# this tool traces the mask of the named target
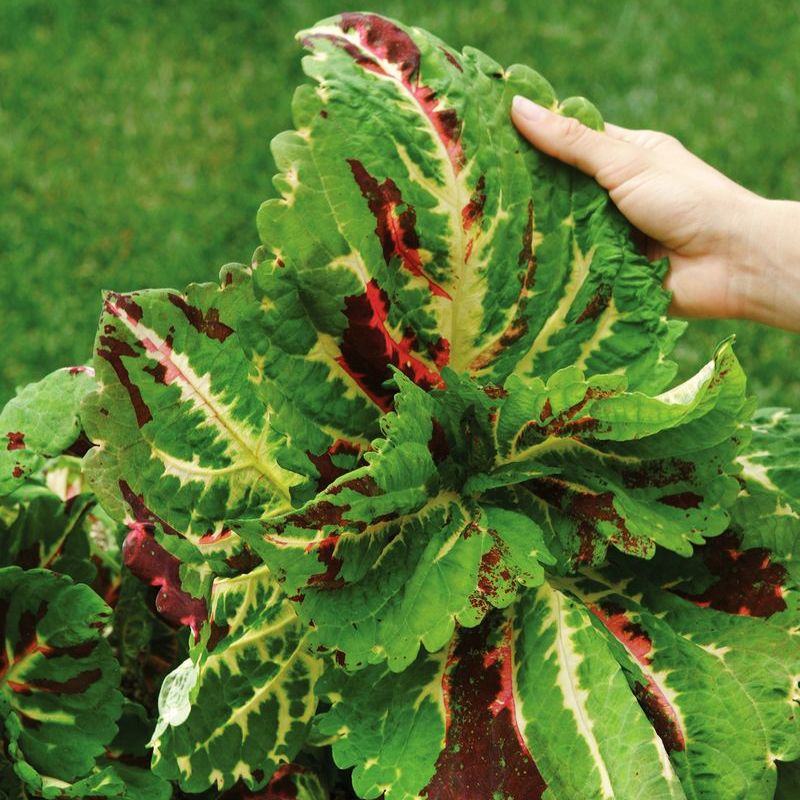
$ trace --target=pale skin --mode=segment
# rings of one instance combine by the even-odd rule
[[[664,285],[673,293],[671,313],[686,317],[748,319],[800,333],[800,203],[766,199],[742,187],[688,151],[676,138],[656,131],[628,129],[608,123],[600,133],[521,97],[515,97],[511,117],[522,134],[538,149],[587,173],[605,188],[620,211],[645,237],[644,249],[650,260],[668,256],[670,268]]]

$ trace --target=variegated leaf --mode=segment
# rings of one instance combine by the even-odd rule
[[[47,570],[7,567],[0,570],[0,703],[3,708],[5,745],[20,778],[35,791],[83,781],[106,781],[105,777],[91,774],[95,769],[95,760],[114,736],[122,702],[118,688],[120,677],[118,664],[102,631],[109,621],[111,611],[91,589]],[[52,758],[52,750],[57,742],[58,758]]]
[[[300,478],[276,462],[276,434],[270,429],[270,412],[260,400],[249,379],[250,364],[239,345],[236,327],[243,307],[253,301],[247,271],[234,265],[222,269],[222,285],[193,284],[183,293],[164,289],[125,294],[106,293],[94,360],[100,389],[87,399],[83,411],[89,436],[97,445],[86,458],[86,474],[101,503],[121,521],[153,525],[162,534],[161,543],[183,559],[215,558],[219,569],[242,548],[236,536],[222,524],[227,517],[249,516],[289,508],[291,487]],[[194,547],[181,547],[184,537]]]
[[[413,660],[421,643],[430,651],[443,647],[452,637],[456,622],[469,626],[477,624],[491,606],[505,607],[512,601],[518,585],[536,585],[544,579],[543,564],[555,563],[544,544],[541,530],[524,515],[458,493],[464,479],[454,456],[436,447],[448,447],[440,420],[451,413],[458,417],[471,409],[466,401],[476,389],[467,382],[464,395],[428,393],[400,374],[396,410],[381,419],[385,438],[375,440],[366,455],[367,465],[336,480],[306,506],[285,515],[235,527],[277,573],[285,591],[297,602],[303,619],[314,624],[313,640],[326,649],[338,650],[351,668],[388,658],[392,669],[401,670]]]
[[[300,450],[317,455],[338,441],[362,447],[378,432],[378,416],[392,404],[391,368],[397,368],[425,389],[443,385],[442,367],[500,385],[511,374],[545,377],[572,363],[592,373],[624,372],[635,389],[661,390],[675,369],[665,357],[684,324],[665,320],[668,296],[660,286],[667,263],[651,265],[632,246],[629,228],[601,188],[583,175],[536,152],[515,131],[508,118],[512,96],[518,92],[600,128],[600,115],[587,101],[575,97],[558,104],[547,81],[527,67],[504,68],[472,47],[457,54],[429,33],[371,14],[342,14],[300,33],[297,38],[313,53],[302,63],[316,85],[301,85],[292,103],[296,130],[279,135],[271,144],[279,172],[274,182],[282,197],[264,203],[257,219],[265,250],[254,277],[260,303],[245,338],[265,393]]]
[[[395,409],[380,420],[384,434],[365,454],[366,465],[335,480],[310,503],[290,513],[234,527],[279,575],[287,594],[300,604],[299,614],[314,625],[314,639],[326,648],[342,651],[350,668],[388,658],[392,669],[402,669],[415,658],[420,642],[431,652],[445,645],[457,624],[475,626],[491,606],[502,607],[512,601],[518,584],[537,585],[543,578],[542,564],[554,565],[556,554],[561,569],[602,562],[608,547],[651,558],[658,544],[688,556],[694,544],[724,531],[729,519],[726,510],[738,493],[733,460],[745,432],[738,429],[745,407],[743,374],[727,342],[694,379],[658,397],[626,392],[624,378],[603,375],[588,379],[572,367],[556,372],[548,383],[510,378],[504,387],[481,387],[445,369],[447,388],[425,391],[398,371]]]
[[[164,682],[159,701],[160,718],[152,739],[154,772],[167,779],[176,780],[185,791],[198,792],[215,785],[219,790],[230,787],[240,780],[249,788],[262,787],[281,764],[291,762],[303,744],[308,725],[315,710],[314,688],[321,666],[317,658],[307,653],[306,632],[290,605],[285,602],[265,567],[246,574],[213,582],[210,621],[204,626],[200,640],[193,646],[191,658],[179,666]]]
[[[512,484],[510,499],[544,529],[549,548],[562,554],[562,567],[602,563],[609,545],[627,553],[649,559],[658,545],[688,557],[693,545],[719,534],[728,526],[728,509],[738,493],[733,460],[749,434],[740,421],[748,412],[744,375],[728,341],[719,346],[715,358],[691,379],[656,397],[626,392],[624,380],[609,375],[586,378],[572,367],[555,373],[546,385],[539,379],[524,383],[515,378],[506,383],[507,398],[499,407],[495,431],[500,453],[490,471],[473,479],[474,486]]]
[[[733,590],[737,581],[744,592],[748,576],[745,564],[766,554],[735,550],[735,543],[720,537],[705,546],[729,551],[731,561],[742,560],[739,574],[721,571],[702,593],[693,593],[662,575],[659,582],[637,577],[626,562],[574,578],[559,579],[559,586],[586,605],[607,634],[632,689],[665,744],[689,800],[712,797],[727,800],[772,798],[775,790],[776,760],[792,760],[800,756],[800,716],[796,710],[800,697],[800,645],[795,632],[773,623],[770,617],[784,608],[779,587],[768,588],[771,599],[743,606]],[[750,574],[749,595],[754,600],[760,589],[759,575]]]
[[[84,527],[93,502],[91,495],[83,494],[71,497],[67,502],[44,486],[31,486],[25,493],[23,502],[19,502],[14,509],[13,519],[7,523],[0,519],[0,567],[16,565],[25,569],[44,568],[70,575],[74,580],[90,583],[96,575],[96,570],[89,560],[89,538]]]
[[[758,410],[751,422],[752,440],[747,452],[740,457],[744,478],[757,485],[757,489],[770,491],[777,495],[781,505],[786,507],[783,513],[800,515],[800,415],[783,408],[767,408]]]
[[[546,798],[681,800],[685,797],[663,746],[630,691],[602,635],[595,628],[587,610],[547,584],[522,596],[507,610],[494,612],[476,629],[460,629],[446,652],[423,654],[399,676],[377,665],[348,677],[344,672],[328,674],[320,689],[333,706],[317,720],[318,733],[332,738],[336,763],[344,769],[354,765],[353,786],[360,797],[375,798],[382,794],[388,800],[479,798],[503,797],[508,800]]]

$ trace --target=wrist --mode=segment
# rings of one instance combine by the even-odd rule
[[[730,238],[728,291],[732,316],[800,331],[800,203],[778,200],[770,200],[748,192],[742,199],[738,213],[732,216],[733,227]]]

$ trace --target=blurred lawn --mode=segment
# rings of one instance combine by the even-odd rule
[[[293,32],[348,6],[322,0],[109,3],[89,0],[46,2],[0,0],[0,263],[5,289],[1,296],[0,402],[17,386],[57,366],[89,359],[102,287],[121,290],[213,279],[223,262],[248,259],[257,242],[254,218],[259,203],[273,192],[268,139],[289,125],[289,102],[294,86],[302,80]],[[455,46],[476,45],[504,63],[527,62],[547,76],[561,96],[583,94],[595,101],[608,119],[627,126],[665,129],[738,181],[765,195],[800,198],[800,2],[763,3],[680,0],[593,3],[570,0],[489,0],[441,4],[425,0],[373,2],[370,8],[428,28]],[[750,323],[695,323],[678,350],[684,375],[708,359],[715,342],[730,331],[739,332],[738,351],[761,402],[800,405],[800,339]]]

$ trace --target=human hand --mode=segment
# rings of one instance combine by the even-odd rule
[[[784,246],[796,238],[796,225],[800,225],[800,204],[769,201],[745,189],[685,149],[675,138],[661,132],[630,130],[606,123],[605,132],[594,131],[575,119],[565,117],[521,97],[515,97],[511,116],[521,133],[538,149],[587,173],[605,188],[620,211],[645,237],[645,254],[652,260],[667,256],[671,267],[664,285],[674,293],[671,309],[676,315],[692,317],[745,317],[800,331],[800,304],[788,309],[775,280],[780,270],[778,253],[765,247],[770,238],[785,236]],[[794,269],[792,276],[797,290],[800,270]],[[789,231],[792,218],[795,230]]]

